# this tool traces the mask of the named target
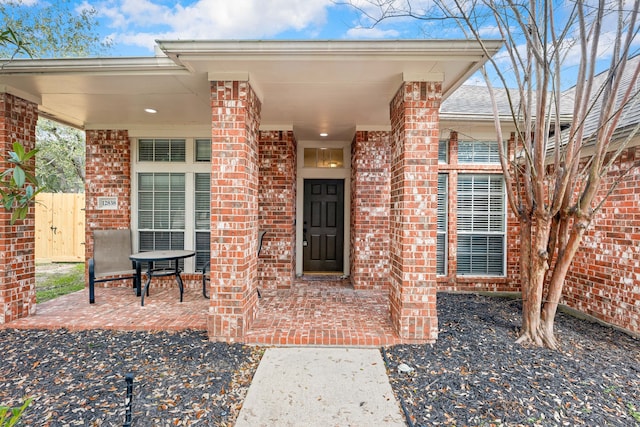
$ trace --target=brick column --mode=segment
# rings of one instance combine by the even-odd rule
[[[131,166],[130,142],[127,130],[91,130],[86,132],[85,218],[85,256],[87,260],[93,256],[93,231],[103,229],[126,229],[131,228],[131,178],[130,174]],[[117,197],[118,208],[114,210],[98,210],[98,197]]]
[[[258,274],[260,287],[267,289],[287,289],[291,287],[295,276],[295,231],[296,175],[297,143],[292,131],[264,131],[260,133],[259,150],[259,228],[267,231],[261,254],[258,260]]]
[[[432,82],[405,82],[392,100],[390,108],[392,130],[391,141],[391,204],[390,227],[391,231],[390,258],[391,267],[390,308],[391,320],[399,335],[405,342],[432,342],[437,338],[436,283],[437,182],[438,164],[437,158],[439,127],[439,109],[441,98],[441,84]]]
[[[388,289],[390,270],[389,263],[389,235],[390,189],[390,153],[389,132],[377,132],[357,131],[351,147],[351,262],[351,281],[355,289]]]
[[[36,307],[35,260],[35,208],[31,206],[26,218],[11,225],[11,213],[0,206],[0,325],[20,318],[35,314]],[[0,96],[0,172],[12,167],[7,160],[8,152],[13,150],[13,142],[20,142],[28,151],[35,147],[35,132],[38,116],[37,105],[33,103],[3,92]]]
[[[259,230],[258,221],[258,134],[261,104],[248,81],[213,81],[211,85],[212,132],[211,207],[211,296],[208,323],[208,335],[211,340],[232,342],[242,340],[255,316],[257,308],[257,239]]]

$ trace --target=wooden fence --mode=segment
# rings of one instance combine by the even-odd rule
[[[36,198],[35,225],[35,255],[36,261],[64,262],[84,262],[85,252],[84,246],[85,238],[85,194],[41,193]]]

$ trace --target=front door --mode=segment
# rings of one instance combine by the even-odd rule
[[[332,179],[306,179],[304,183],[304,204],[303,245],[304,252],[303,259],[303,268],[305,272],[343,272],[344,210],[344,180]]]

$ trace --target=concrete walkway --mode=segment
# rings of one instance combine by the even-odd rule
[[[283,426],[405,426],[404,418],[391,388],[379,349],[322,347],[267,348],[253,379],[235,427]]]

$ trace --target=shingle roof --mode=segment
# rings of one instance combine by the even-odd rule
[[[441,109],[441,113],[448,115],[468,115],[489,116],[493,114],[488,88],[485,86],[463,85],[446,99],[442,104]],[[510,111],[506,89],[493,88],[497,98],[498,108],[502,115],[511,115]],[[512,88],[512,94],[517,94],[516,90]]]
[[[626,137],[631,130],[640,123],[640,82],[636,81],[634,91],[635,97],[627,104],[623,110],[622,116],[615,133],[614,139]],[[616,105],[619,105],[631,82],[635,69],[640,61],[640,54],[628,60],[624,75],[616,97]],[[585,138],[589,138],[596,131],[599,123],[599,117],[601,101],[599,98],[595,109],[588,114],[585,120],[584,131]],[[593,96],[600,96],[599,92],[607,77],[607,74],[603,72],[595,77],[594,84]],[[563,99],[573,104],[575,97],[575,87],[563,92]]]
[[[491,117],[493,113],[487,87],[481,86],[463,85],[442,103],[441,112],[444,116],[462,116]],[[624,138],[640,121],[640,82],[636,81],[635,86],[636,97],[625,108],[616,133],[616,138]],[[629,59],[621,87],[617,96],[617,102],[619,103],[630,83],[635,69],[640,61],[640,54]],[[570,118],[572,114],[575,94],[575,86],[562,93],[561,102],[561,110],[563,115]],[[506,89],[494,88],[500,114],[506,117],[511,115]],[[595,108],[586,118],[584,135],[588,137],[595,131],[598,125],[599,108]],[[596,76],[594,82],[594,94],[596,94],[608,75],[604,72]],[[517,103],[518,94],[516,89],[511,89],[512,102]]]

